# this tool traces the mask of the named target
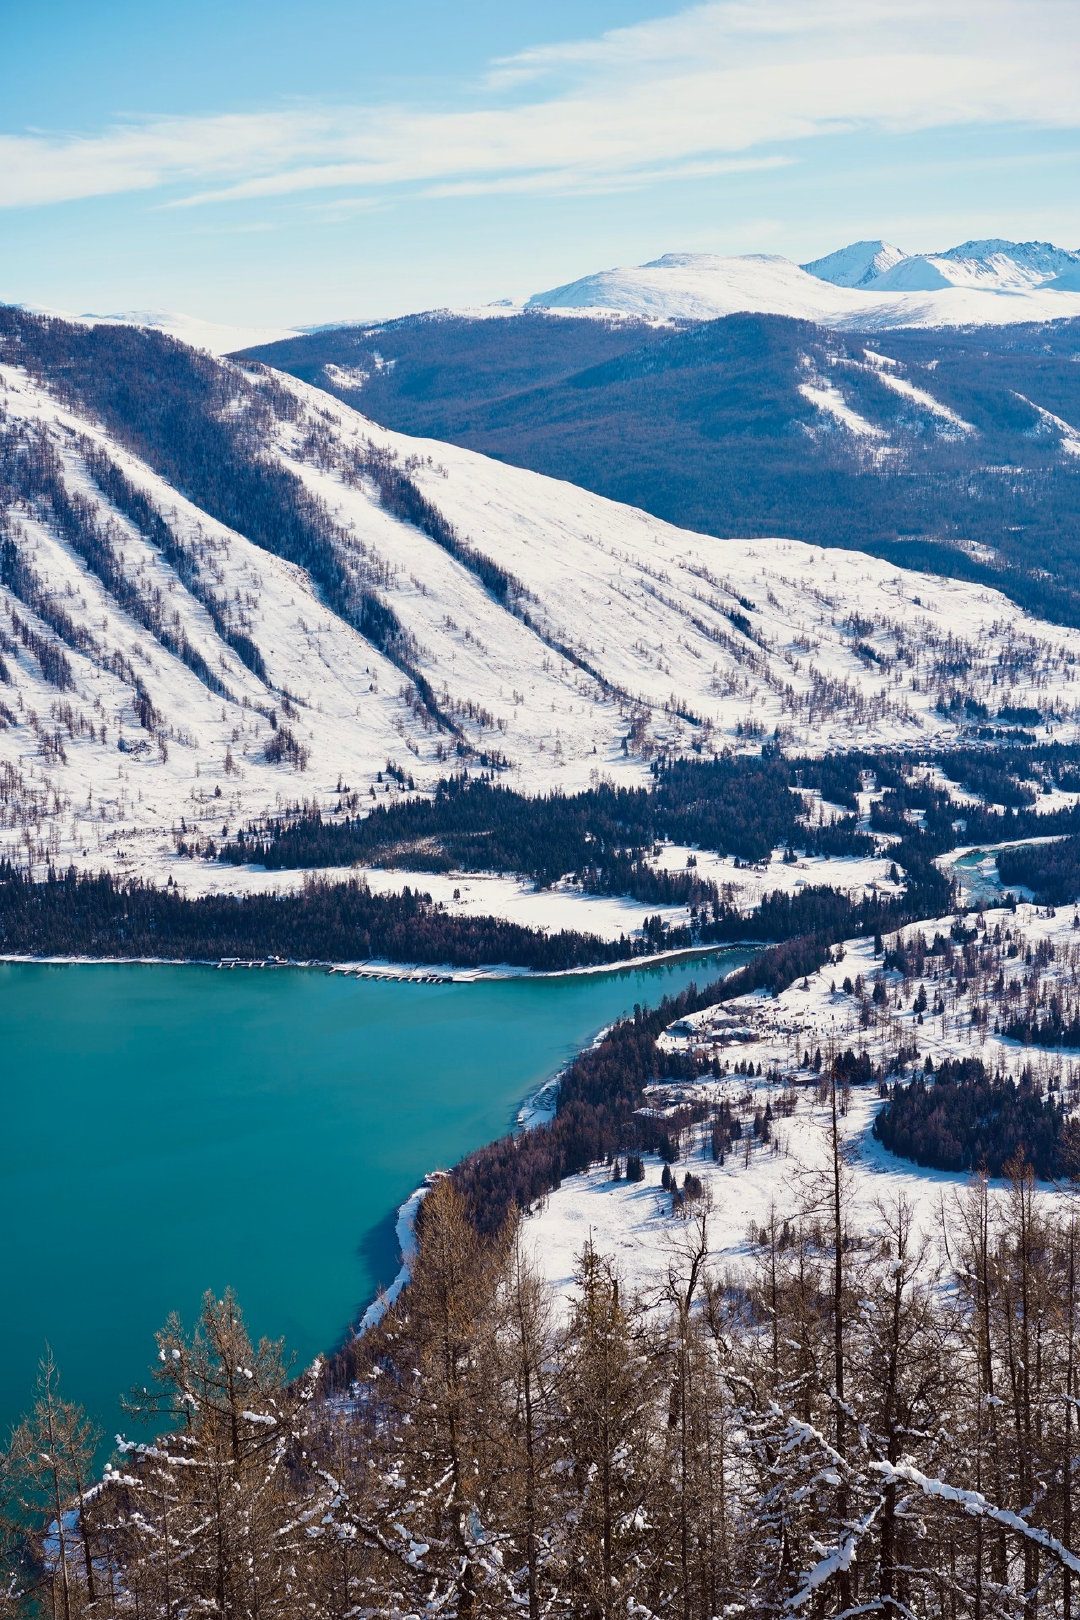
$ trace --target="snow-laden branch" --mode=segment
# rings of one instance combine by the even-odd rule
[[[992,1505],[981,1493],[952,1486],[941,1480],[927,1476],[909,1463],[870,1462],[869,1467],[890,1482],[903,1482],[914,1486],[928,1496],[956,1504],[972,1516],[988,1519],[1033,1541],[1073,1573],[1080,1574],[1080,1558],[1044,1529],[1031,1525],[1015,1512]]]
[[[850,1472],[847,1462],[830,1443],[821,1430],[808,1422],[798,1419],[792,1414],[783,1412],[775,1402],[770,1404],[772,1415],[784,1419],[786,1424],[786,1438],[781,1448],[781,1456],[807,1442],[811,1442],[819,1446],[827,1459],[845,1474]]]
[[[847,1534],[836,1547],[831,1549],[814,1567],[803,1576],[800,1588],[787,1602],[787,1609],[793,1612],[802,1606],[818,1589],[835,1575],[850,1568],[855,1558],[859,1541],[872,1524],[881,1506],[879,1501],[864,1518],[850,1528]]]

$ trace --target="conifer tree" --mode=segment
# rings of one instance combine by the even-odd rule
[[[590,1241],[579,1258],[575,1276],[576,1291],[562,1348],[560,1390],[569,1447],[572,1488],[568,1584],[572,1611],[595,1620],[607,1620],[626,1611],[627,1600],[647,1592],[657,1551],[653,1530],[660,1466],[654,1417],[659,1368],[639,1303],[624,1301],[617,1272],[610,1261],[598,1255]]]
[[[96,1567],[96,1546],[88,1504],[93,1494],[93,1465],[100,1434],[81,1407],[62,1398],[58,1371],[51,1349],[47,1348],[39,1366],[35,1401],[30,1414],[15,1426],[2,1463],[4,1539],[6,1559],[4,1600],[18,1613],[20,1604],[32,1605],[35,1593],[41,1594],[58,1620],[74,1620],[97,1601],[101,1582]]]

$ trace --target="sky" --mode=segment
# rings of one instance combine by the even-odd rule
[[[165,309],[225,322],[293,326],[519,298],[603,268],[652,260],[665,252],[778,253],[803,262],[856,239],[882,237],[911,252],[945,248],[972,237],[1038,238],[1080,248],[1080,7],[1075,0],[717,0],[681,7],[654,0],[299,0],[33,0],[0,0],[0,298],[78,313]]]

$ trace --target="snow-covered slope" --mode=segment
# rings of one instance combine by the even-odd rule
[[[954,289],[1003,294],[1029,294],[1043,287],[1053,292],[1063,290],[1057,284],[1061,277],[1075,271],[1080,260],[1074,255],[1051,249],[1045,255],[1017,256],[997,248],[994,244],[970,244],[972,248],[990,247],[994,251],[978,253],[955,249],[944,255],[920,255],[903,258],[875,277],[869,285],[876,292],[919,292]]]
[[[820,282],[785,258],[775,255],[750,255],[728,258],[705,254],[671,253],[639,267],[614,269],[594,274],[529,298],[526,308],[592,308],[618,310],[645,316],[692,320],[707,320],[744,310],[791,315],[817,320],[830,301]]]
[[[844,330],[882,330],[903,326],[992,325],[1080,317],[1080,291],[1070,279],[1080,256],[1042,244],[1025,244],[1010,255],[1012,244],[970,243],[941,255],[905,256],[882,242],[859,243],[803,267],[777,255],[716,256],[673,252],[644,265],[604,271],[531,297],[528,307],[606,309],[671,319],[706,320],[744,311],[790,315]]]
[[[194,347],[219,355],[294,335],[294,331],[288,328],[217,322],[182,313],[157,310],[123,312],[104,316],[88,315],[81,318],[93,324],[133,325],[160,331]]]
[[[343,577],[401,627],[393,659],[325,602],[305,571],[203,511],[85,412],[11,364],[0,367],[8,455],[26,456],[39,471],[38,494],[10,499],[0,521],[11,545],[0,584],[0,847],[24,858],[75,857],[89,865],[171,848],[171,829],[197,827],[204,837],[299,800],[335,805],[339,783],[368,800],[388,762],[423,787],[460,768],[502,755],[508,779],[531,791],[581,788],[600,775],[642,780],[656,752],[752,747],[775,735],[808,750],[892,742],[918,747],[957,736],[959,708],[940,712],[958,690],[989,707],[1033,704],[1052,720],[1074,714],[1080,633],[1030,620],[994,591],[904,571],[869,557],[782,540],[721,540],[685,531],[572,486],[445,444],[394,435],[292,378],[223,366],[221,387],[238,380],[232,413],[264,405],[258,455],[296,478],[322,513]],[[386,509],[367,470],[374,452],[401,473],[454,530],[458,555]],[[111,493],[106,465],[145,503],[137,523]],[[492,564],[511,588],[490,589]]]
[[[1080,267],[1080,252],[1060,248],[1048,242],[1032,241],[1022,243],[997,238],[967,241],[934,257],[941,263],[958,267],[951,278],[958,285],[962,276],[993,277],[1003,289],[1026,285],[1050,284],[1062,275]]]
[[[1030,294],[1039,289],[1055,291],[1076,290],[1080,268],[1080,254],[1039,240],[1022,243],[997,238],[967,241],[943,252],[908,255],[885,243],[858,243],[802,268],[836,285],[863,287],[876,293],[895,292],[922,293],[955,289],[1011,295]]]

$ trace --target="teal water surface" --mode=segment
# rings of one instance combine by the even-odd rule
[[[745,961],[746,951],[726,955],[616,973],[435,985],[352,980],[304,970],[222,972],[194,966],[0,964],[0,1091],[4,1123],[0,1191],[0,1432],[25,1408],[46,1340],[59,1361],[66,1393],[86,1405],[110,1436],[123,1424],[118,1397],[145,1374],[154,1352],[153,1332],[175,1308],[191,1323],[204,1290],[234,1285],[253,1330],[284,1339],[302,1361],[329,1347],[397,1267],[393,1212],[427,1173],[506,1131],[523,1099],[614,1017]]]

